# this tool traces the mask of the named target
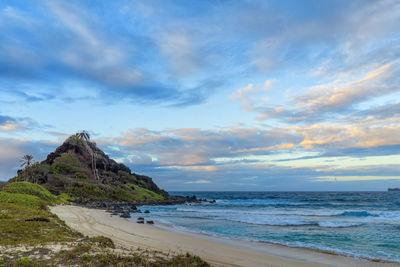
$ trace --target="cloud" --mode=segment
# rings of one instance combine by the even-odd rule
[[[208,165],[214,158],[221,157],[231,157],[253,153],[258,154],[273,153],[274,151],[291,149],[294,147],[293,143],[297,137],[278,129],[264,130],[253,128],[231,128],[217,131],[211,130],[207,130],[185,128],[160,131],[152,131],[145,129],[141,129],[131,130],[123,133],[121,137],[105,140],[105,143],[109,142],[117,144],[128,153],[146,154],[155,159],[156,165],[197,166],[201,166]],[[264,147],[270,143],[270,147]],[[293,141],[286,143],[284,141]]]
[[[24,139],[8,138],[0,138],[0,181],[6,181],[16,175],[17,171],[20,167],[20,161],[24,155],[29,154],[33,155],[35,160],[38,161],[44,160],[46,155],[55,149],[56,145],[50,142],[28,140]]]
[[[239,99],[242,103],[244,109],[248,111],[254,111],[258,110],[260,105],[263,105],[259,103],[261,102],[265,102],[264,103],[268,101],[268,98],[264,95],[262,94],[272,89],[274,81],[275,80],[267,80],[261,85],[255,85],[251,83],[244,87],[238,88],[230,97],[230,98],[235,99]]]
[[[400,179],[400,176],[326,176],[324,177],[317,177],[316,176],[315,181],[361,181],[380,180],[396,180]]]
[[[11,132],[24,131],[34,129],[50,127],[47,125],[42,125],[38,123],[30,118],[25,118],[13,117],[4,115],[0,115],[0,132]]]
[[[77,100],[81,99],[79,95],[74,99],[72,87],[83,87],[92,91],[92,98],[111,103],[120,102],[122,97],[127,102],[161,104],[180,106],[197,104],[205,100],[212,91],[204,89],[196,90],[208,84],[201,81],[188,85],[170,76],[173,72],[166,65],[159,68],[151,66],[148,62],[159,62],[163,60],[157,50],[157,42],[139,32],[123,35],[113,31],[112,27],[117,26],[120,30],[124,30],[124,26],[106,22],[88,6],[74,2],[66,3],[59,1],[47,1],[39,5],[31,4],[31,11],[21,10],[15,7],[7,6],[0,10],[0,28],[6,38],[1,38],[0,53],[0,75],[3,79],[5,90],[14,91],[15,86],[19,87],[18,92],[25,101],[39,101],[54,98]],[[164,52],[173,60],[180,58],[181,62],[177,63],[176,67],[187,70],[189,65],[182,65],[188,54],[183,52],[182,42],[173,36],[165,42]],[[30,88],[46,88],[45,98],[32,96],[25,92]],[[172,51],[178,44],[181,56],[174,56]],[[37,12],[40,8],[47,9],[47,13]],[[26,40],[23,42],[17,42],[13,40]],[[29,87],[24,89],[20,87]]]
[[[324,121],[328,118],[334,120],[344,115],[347,116],[346,120],[351,121],[353,116],[357,116],[368,113],[373,116],[374,111],[381,113],[388,109],[395,111],[396,105],[383,107],[379,110],[372,106],[369,111],[364,111],[357,110],[360,104],[379,98],[396,93],[400,91],[400,69],[397,62],[392,63],[379,66],[369,70],[361,74],[359,70],[353,70],[345,75],[341,74],[332,81],[325,83],[311,86],[299,91],[296,96],[291,98],[280,104],[269,103],[266,99],[259,95],[255,97],[251,97],[253,94],[265,92],[261,89],[254,89],[252,84],[242,88],[237,89],[231,97],[240,99],[246,111],[258,113],[256,117],[259,120],[276,119],[284,122],[295,123],[304,122],[312,123],[318,121]]]
[[[297,7],[293,9],[293,3],[284,3],[265,5],[253,5],[257,8],[243,8],[243,15],[247,15],[252,23],[244,25],[253,27],[258,34],[259,38],[255,43],[250,53],[253,65],[263,72],[268,71],[281,70],[288,67],[295,68],[310,67],[315,62],[326,62],[324,74],[341,69],[361,67],[367,62],[376,61],[383,63],[388,57],[382,55],[387,53],[387,43],[380,40],[388,37],[393,38],[400,23],[399,2],[391,0],[371,1],[368,6],[362,1],[342,2],[318,4],[312,4],[306,1],[299,1]],[[326,60],[334,57],[333,61]],[[262,17],[263,13],[269,15]],[[394,46],[395,51],[399,50]]]
[[[337,80],[331,83],[315,86],[309,89],[313,92],[298,96],[294,101],[300,108],[302,110],[302,114],[307,115],[320,114],[324,112],[339,112],[365,100],[378,96],[391,93],[400,90],[398,66],[393,66],[389,64],[386,64],[368,72],[362,77],[356,80],[344,81]]]
[[[178,73],[184,74],[188,74],[198,69],[197,62],[198,60],[193,47],[194,43],[189,35],[189,34],[181,32],[165,32],[160,38],[158,42],[162,53],[167,57],[169,62],[172,66]]]
[[[206,180],[195,180],[197,181],[193,181],[183,182],[186,184],[206,184],[211,183],[210,181]]]

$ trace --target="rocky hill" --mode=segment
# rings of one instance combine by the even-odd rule
[[[79,133],[69,137],[61,146],[47,156],[46,160],[29,166],[22,170],[18,171],[18,175],[9,181],[25,181],[40,184],[54,194],[58,195],[64,193],[78,202],[85,202],[99,200],[112,200],[141,203],[142,202],[149,202],[175,200],[177,198],[170,197],[166,191],[162,190],[153,182],[152,178],[145,176],[132,173],[128,167],[111,159],[102,151],[97,147],[95,143],[90,141],[89,136],[84,133]]]

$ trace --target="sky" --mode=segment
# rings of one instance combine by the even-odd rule
[[[14,177],[24,154],[31,154],[40,162],[70,135],[86,129],[98,146],[116,160],[129,166],[133,172],[150,176],[160,187],[170,191],[195,190],[307,191],[364,190],[385,190],[389,187],[400,187],[400,0],[334,0],[330,1],[310,0],[283,1],[227,0],[181,1],[175,0],[115,1],[36,1],[11,0],[0,2],[0,181]]]

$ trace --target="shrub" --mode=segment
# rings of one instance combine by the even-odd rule
[[[76,168],[73,165],[61,162],[60,163],[56,163],[54,166],[54,170],[53,168],[54,173],[59,174],[57,173],[64,174],[72,174],[76,172]]]
[[[88,183],[84,182],[78,182],[73,185],[69,187],[68,186],[67,192],[72,196],[77,198],[81,198],[82,200],[86,200],[91,199],[98,200],[107,198],[107,193],[98,185],[92,185]]]
[[[96,243],[99,247],[104,248],[110,248],[115,249],[115,245],[113,241],[110,238],[102,236],[94,236],[96,237],[92,237],[87,240],[91,243]]]
[[[88,179],[88,175],[85,173],[81,172],[77,172],[75,173],[76,177],[76,178],[83,179]]]

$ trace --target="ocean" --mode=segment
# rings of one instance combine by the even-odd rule
[[[173,195],[194,196],[211,200],[215,199],[216,203],[187,204],[168,206],[145,206],[140,209],[148,209],[152,213],[140,215],[150,217],[157,222],[168,225],[179,230],[216,236],[224,238],[273,243],[294,247],[303,247],[327,251],[349,256],[400,262],[400,192],[169,192]]]

